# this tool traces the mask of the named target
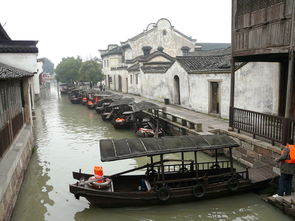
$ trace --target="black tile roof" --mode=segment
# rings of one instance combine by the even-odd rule
[[[0,23],[0,40],[4,40],[8,41],[11,40],[11,39],[7,33],[4,29],[2,25]]]
[[[216,55],[212,56],[186,56],[176,57],[176,59],[183,68],[189,73],[211,72],[230,72],[230,67],[231,69],[230,63],[231,55]]]
[[[105,57],[106,56],[118,54],[116,55],[122,55],[123,51],[121,46],[118,46],[110,50],[105,50],[107,51],[100,50],[101,54],[101,58]]]
[[[30,77],[34,75],[34,73],[32,73],[22,70],[9,66],[5,64],[0,63],[0,80],[6,80],[19,78]]]
[[[140,67],[139,63],[135,63],[135,64],[131,66],[127,69],[129,71],[127,72],[135,71],[139,71],[140,69]]]
[[[142,62],[146,62],[158,56],[162,56],[166,58],[167,59],[172,62],[175,61],[175,58],[172,57],[166,53],[158,50],[150,54],[145,56],[143,55],[141,55],[130,60],[126,60],[126,64],[127,63],[131,64],[137,62],[135,61]]]
[[[0,39],[0,53],[38,53],[38,49],[36,45],[39,42],[37,41],[13,41],[15,40],[7,41],[6,40],[2,41]]]
[[[188,53],[189,56],[204,56],[221,55],[230,55],[231,53],[231,49],[233,48],[229,47],[227,48],[223,48],[207,50],[198,50],[191,52]]]
[[[141,70],[145,73],[166,73],[168,69],[172,66],[173,62],[156,62],[154,63],[147,63],[141,66]]]

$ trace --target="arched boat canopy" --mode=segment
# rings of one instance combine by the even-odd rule
[[[132,106],[133,111],[136,112],[147,110],[151,110],[153,109],[158,110],[156,109],[161,109],[161,107],[153,103],[145,101],[141,101],[137,103],[134,103]]]
[[[103,162],[119,160],[132,158],[145,156],[149,156],[172,153],[183,152],[188,152],[209,150],[213,150],[217,149],[237,147],[239,146],[233,139],[226,135],[197,135],[195,136],[192,135],[188,136],[168,136],[160,138],[137,138],[115,139],[106,139],[100,140],[100,149],[101,161]]]

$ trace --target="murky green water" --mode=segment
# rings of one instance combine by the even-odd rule
[[[112,174],[145,163],[145,159],[127,160],[105,163],[100,162],[100,155],[98,145],[98,141],[103,138],[112,138],[135,137],[133,131],[125,131],[115,130],[109,122],[104,122],[96,112],[88,109],[84,106],[71,104],[66,96],[58,97],[54,86],[51,92],[44,95],[40,105],[36,107],[35,133],[37,138],[36,143],[37,147],[32,157],[21,191],[12,219],[14,221],[40,221],[44,220],[57,221],[69,221],[73,220],[82,221],[87,220],[116,221],[148,221],[183,220],[187,221],[204,220],[219,220],[252,221],[256,220],[275,221],[287,221],[291,219],[278,210],[262,201],[259,196],[252,193],[226,198],[165,206],[157,206],[134,208],[102,209],[93,207],[83,198],[77,201],[69,191],[68,184],[75,182],[72,178],[72,171],[81,171],[92,173],[93,165],[103,165],[105,174]],[[206,156],[199,156],[202,160]]]

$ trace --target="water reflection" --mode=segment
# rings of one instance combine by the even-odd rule
[[[243,195],[226,198],[222,198],[214,200],[207,200],[198,202],[179,204],[164,206],[158,206],[134,208],[103,209],[89,207],[80,212],[76,213],[75,218],[76,221],[92,220],[96,220],[98,217],[103,220],[113,221],[118,220],[119,216],[121,221],[129,220],[130,221],[167,221],[165,220],[196,221],[204,220],[213,221],[224,221],[228,220],[243,221],[266,220],[264,221],[273,220],[292,220],[289,218],[284,216],[274,208],[264,203],[254,194],[245,194]]]
[[[37,148],[31,160],[12,219],[14,221],[55,220],[118,220],[122,221],[133,220],[224,220],[269,220],[292,220],[280,212],[262,201],[257,195],[251,194],[183,204],[135,208],[103,209],[93,207],[82,197],[78,200],[70,193],[68,187],[69,183],[75,182],[72,177],[72,172],[80,169],[84,172],[91,173],[94,165],[103,165],[105,174],[112,174],[143,165],[148,162],[150,158],[141,158],[109,162],[100,162],[99,140],[105,138],[113,138],[136,137],[132,131],[124,130],[115,130],[109,122],[104,122],[93,110],[89,110],[83,105],[72,105],[65,95],[58,98],[56,87],[51,86],[51,94],[46,92],[41,101],[40,106],[36,106],[36,117],[34,129]],[[198,154],[199,162],[209,159],[207,155]],[[173,154],[167,157],[175,159],[181,155]],[[193,155],[185,154],[187,159],[193,158]]]

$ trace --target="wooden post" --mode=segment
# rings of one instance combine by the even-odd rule
[[[163,118],[167,118],[166,107],[163,107],[162,110],[162,116]]]
[[[288,70],[287,89],[285,114],[285,118],[289,119],[291,115],[292,111],[292,102],[293,92],[294,82],[293,84],[294,78],[294,36],[295,8],[295,2],[293,2],[292,9],[291,31],[290,36],[289,55],[288,64]],[[283,135],[283,144],[286,144],[288,141],[289,129],[289,125],[285,125],[285,127]]]
[[[161,174],[162,182],[163,184],[165,179],[164,174],[164,167],[163,158],[163,154],[160,155],[161,169]]]
[[[235,28],[235,10],[236,10],[235,6],[235,2],[236,1],[232,0],[232,6],[231,31],[231,40],[232,44],[231,51],[231,76],[230,95],[230,99],[229,118],[229,126],[232,131],[233,129],[233,121],[234,113],[233,115],[234,101],[235,82],[235,61],[233,53],[236,47],[235,42],[234,32]]]
[[[215,149],[215,164],[218,164],[218,151],[219,150]]]
[[[232,149],[230,146],[229,150],[230,160],[230,165],[231,173],[232,175],[234,170],[233,169],[233,158],[232,153]]]
[[[195,169],[196,177],[198,177],[198,164],[197,155],[197,151],[194,151],[195,165]]]
[[[234,95],[235,89],[235,61],[233,57],[232,56],[231,63],[231,80],[230,97],[230,101],[229,118],[229,125],[233,131],[233,121],[234,115],[233,111],[234,105],[234,97],[235,93]],[[233,49],[233,46],[232,47]]]
[[[292,110],[292,101],[293,89],[294,83],[293,85],[294,75],[294,55],[293,50],[289,52],[289,56],[288,73],[287,91],[286,101],[285,118],[290,118],[290,117]]]
[[[184,168],[184,152],[181,152],[182,166],[183,170]]]

